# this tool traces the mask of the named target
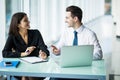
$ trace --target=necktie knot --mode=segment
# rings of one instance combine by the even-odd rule
[[[74,36],[77,36],[77,33],[79,32],[75,31],[74,32]]]
[[[74,32],[74,36],[73,45],[78,45],[78,40],[77,33],[79,32],[75,31]]]

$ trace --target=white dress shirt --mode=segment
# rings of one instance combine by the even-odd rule
[[[79,27],[76,31],[78,32],[77,37],[78,35],[78,45],[94,45],[94,54],[93,59],[102,59],[103,55],[102,54],[102,50],[96,35],[95,33],[83,25]],[[62,34],[59,42],[57,46],[58,49],[62,48],[60,47],[67,45],[65,46],[73,45],[74,33],[74,29],[72,28],[68,28],[66,29],[65,30],[63,34]]]

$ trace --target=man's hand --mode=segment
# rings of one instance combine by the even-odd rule
[[[60,50],[56,47],[53,45],[51,45],[52,49],[52,51],[55,55],[59,55],[60,54]]]

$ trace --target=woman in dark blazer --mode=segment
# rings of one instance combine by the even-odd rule
[[[37,30],[30,30],[30,25],[29,25],[30,23],[28,19],[27,14],[23,12],[17,12],[19,13],[15,13],[12,17],[12,18],[9,30],[9,35],[3,50],[2,53],[3,57],[6,58],[16,58],[28,56],[37,56],[43,59],[45,59],[49,56],[49,52],[46,45],[45,44],[42,37],[40,32]],[[31,77],[22,77],[22,79],[26,80],[27,78],[27,80]],[[35,80],[39,78],[30,78]],[[43,79],[42,77],[41,80]],[[40,80],[40,78],[38,79]]]

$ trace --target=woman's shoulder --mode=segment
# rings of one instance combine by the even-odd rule
[[[9,33],[8,38],[12,38],[17,37],[15,35],[11,34],[10,35]]]
[[[7,36],[7,40],[11,40],[15,39],[16,36],[12,34],[10,34]]]
[[[33,33],[39,33],[39,30],[37,29],[31,29],[29,30],[28,31],[28,32]]]

